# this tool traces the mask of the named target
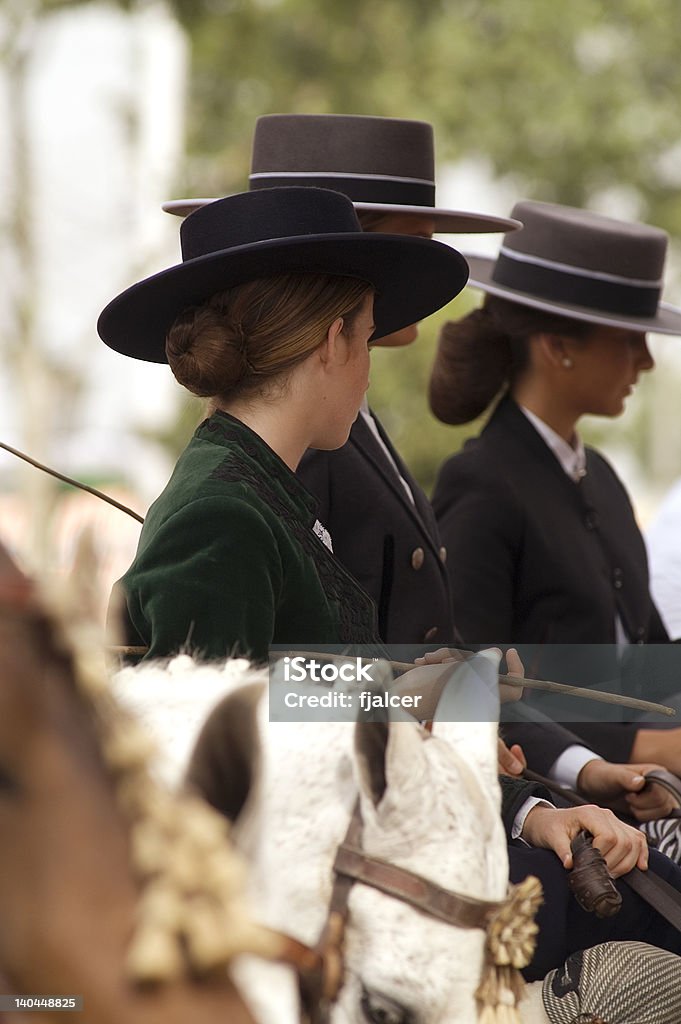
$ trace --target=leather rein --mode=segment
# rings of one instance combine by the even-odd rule
[[[301,999],[301,1024],[328,1024],[333,1006],[339,996],[344,980],[343,941],[349,914],[349,896],[356,881],[401,901],[430,916],[458,928],[487,930],[490,921],[503,906],[505,901],[485,901],[455,893],[445,889],[415,873],[363,852],[361,848],[362,820],[359,798],[355,804],[345,837],[337,848],[333,866],[333,883],[326,919],[316,945],[312,948],[289,938],[289,956],[284,958],[297,969]]]

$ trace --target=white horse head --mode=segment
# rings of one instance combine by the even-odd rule
[[[201,667],[182,657],[166,667],[153,665],[120,673],[117,681],[161,741],[177,775],[194,738],[194,727],[221,696],[230,691],[207,720],[189,773],[223,812],[238,819],[234,836],[251,863],[250,897],[260,921],[314,947],[325,924],[332,889],[333,861],[359,798],[363,823],[361,845],[365,853],[407,870],[451,892],[486,901],[503,900],[507,882],[506,844],[500,818],[495,722],[456,722],[470,694],[458,679],[444,691],[432,734],[413,721],[377,723],[269,721],[266,696],[267,672],[255,673],[243,662]],[[349,891],[344,983],[330,1013],[330,1024],[480,1024],[493,1018],[478,1015],[475,996],[483,965],[485,938],[482,929],[459,929],[382,892],[358,882]],[[237,978],[261,1024],[297,1024],[301,1017],[297,985],[289,969],[244,959]],[[565,1009],[556,1011],[556,997],[531,984],[520,1007],[521,1024],[542,1024],[565,1019]],[[629,942],[594,948],[607,959],[616,945],[639,966],[648,957],[650,972],[675,969],[668,964],[657,967],[652,948]],[[604,989],[602,981],[569,998],[593,1002],[598,993],[619,994],[619,974]],[[612,1020],[634,1020],[642,1009],[625,978],[622,993],[628,1012]],[[488,683],[496,679],[496,661],[479,666]],[[244,690],[242,683],[259,683]]]
[[[432,733],[413,721],[376,722],[269,722],[267,699],[259,700],[253,736],[253,786],[234,835],[252,864],[251,893],[260,920],[314,946],[325,923],[331,893],[333,860],[359,797],[363,825],[361,843],[363,852],[423,877],[443,889],[480,901],[502,901],[506,895],[508,871],[505,837],[499,812],[500,797],[496,771],[496,721],[457,721],[470,695],[461,674],[487,682],[481,692],[489,712],[489,693],[496,690],[498,657],[487,652],[471,668],[457,670],[458,678],[444,692]],[[384,1021],[399,1024],[475,1024],[478,1019],[475,996],[483,965],[485,934],[481,928],[465,929],[452,926],[378,890],[356,883],[349,895],[349,920],[345,943],[345,980],[331,1017],[334,1024]],[[225,764],[210,765],[211,759],[244,744],[244,727],[236,693],[219,707],[207,725],[194,762],[193,777],[225,778]],[[281,988],[264,985],[262,969],[258,971],[259,1008],[266,1021],[295,1020],[295,995],[289,994],[285,1013]],[[137,694],[143,692],[144,673],[134,681]],[[208,795],[220,804],[224,798],[217,792]],[[496,697],[487,718],[495,718]]]

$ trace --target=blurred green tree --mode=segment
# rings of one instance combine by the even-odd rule
[[[225,191],[244,186],[253,124],[259,114],[278,111],[375,113],[422,118],[434,122],[440,160],[476,154],[488,159],[497,175],[519,176],[534,196],[581,205],[613,187],[635,191],[641,215],[681,236],[681,205],[677,200],[681,174],[678,98],[681,93],[681,13],[677,0],[574,0],[563,6],[540,0],[282,0],[171,0],[171,5],[191,35],[194,57],[189,123],[189,157],[184,185]]]

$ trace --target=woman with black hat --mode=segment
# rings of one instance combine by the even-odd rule
[[[335,555],[377,603],[379,636],[387,643],[418,645],[434,641],[443,643],[453,638],[445,556],[428,499],[404,463],[365,397],[346,444],[334,450],[311,450],[301,459],[297,475],[318,501],[318,517],[329,532]],[[433,233],[509,231],[519,226],[518,221],[472,212],[440,208],[435,201],[433,129],[425,122],[388,117],[324,114],[272,114],[258,118],[255,128],[249,189],[254,190],[285,185],[332,188],[351,198],[364,231],[430,238]],[[382,347],[401,347],[415,342],[419,328],[413,323],[371,342]],[[165,211],[183,216],[211,201],[206,199],[179,199],[164,204]]]
[[[430,239],[365,234],[360,228],[350,200],[330,190],[287,188],[244,193],[207,205],[183,222],[181,234],[183,263],[131,287],[107,306],[97,324],[102,339],[117,351],[143,359],[169,363],[177,379],[195,394],[210,397],[215,411],[199,428],[179,461],[167,487],[148,513],[134,563],[121,581],[135,643],[148,645],[151,658],[171,654],[186,646],[211,658],[240,653],[262,662],[272,642],[367,643],[375,637],[373,604],[329,551],[315,516],[314,502],[294,475],[302,454],[308,447],[337,448],[345,442],[368,385],[369,342],[375,332],[387,334],[433,312],[460,291],[467,277],[467,265],[458,252]]]
[[[667,241],[664,231],[563,206],[526,201],[516,204],[512,214],[523,221],[523,230],[505,237],[497,260],[471,257],[471,283],[487,292],[483,307],[442,329],[430,386],[431,407],[438,418],[449,423],[466,423],[483,413],[495,398],[500,398],[482,435],[442,466],[432,501],[443,538],[450,551],[450,574],[456,623],[466,642],[556,645],[550,663],[548,646],[525,656],[535,670],[550,678],[579,677],[608,684],[622,672],[622,688],[634,695],[666,696],[679,690],[678,679],[648,664],[644,672],[631,644],[664,644],[669,639],[649,593],[646,553],[629,498],[614,470],[600,454],[581,443],[576,424],[586,415],[619,416],[640,375],[653,367],[645,332],[681,334],[681,311],[659,302]],[[667,740],[653,730],[621,723],[581,723],[575,728],[611,761],[655,761],[681,771],[681,764],[663,756]],[[575,645],[613,645],[589,648],[586,666]],[[570,719],[575,709],[552,707],[554,712]]]

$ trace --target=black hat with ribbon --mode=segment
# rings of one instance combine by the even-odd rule
[[[466,254],[470,269],[469,284],[487,293],[527,306],[598,324],[646,332],[681,334],[681,310],[661,302],[667,236],[664,231],[644,224],[625,222],[577,208],[527,200],[516,203],[511,214],[524,222],[521,230],[505,236],[497,259]]]
[[[249,186],[251,190],[282,186],[312,186],[336,190],[350,197],[358,211],[426,217],[433,219],[436,233],[456,232],[473,233],[510,231],[521,226],[516,220],[472,212],[439,208],[435,202],[433,127],[426,122],[374,116],[322,114],[271,114],[258,118],[255,128]],[[184,216],[215,200],[205,199],[175,199],[162,205],[166,212]]]
[[[260,190],[234,195],[202,207],[184,221],[180,231],[183,262],[129,287],[104,308],[96,325],[102,341],[118,352],[147,361],[166,362],[165,338],[176,317],[186,308],[200,305],[218,292],[263,277],[290,274],[318,274],[351,277],[365,281],[375,288],[374,311],[377,337],[383,336],[427,317],[457,295],[465,285],[468,275],[467,262],[457,250],[440,242],[417,236],[362,232],[352,203],[342,194],[326,189],[289,187]]]

